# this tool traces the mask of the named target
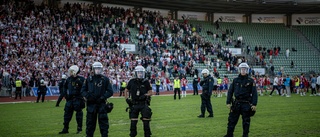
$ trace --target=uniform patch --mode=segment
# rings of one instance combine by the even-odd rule
[[[211,79],[209,79],[209,82],[211,82]]]
[[[253,83],[253,87],[257,86],[255,85],[257,84]]]

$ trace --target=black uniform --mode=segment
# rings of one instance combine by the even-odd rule
[[[256,106],[257,104],[257,98],[258,100],[257,91],[255,85],[254,80],[247,75],[243,76],[241,74],[236,78],[234,79],[232,84],[229,89],[226,103],[228,104],[232,104],[231,110],[229,114],[228,123],[228,128],[226,137],[233,137],[233,133],[241,113],[242,117],[243,133],[243,137],[247,137],[249,132],[250,120],[251,112],[251,105]],[[235,96],[235,98],[234,102],[232,102],[232,97]]]
[[[200,82],[200,86],[202,86],[201,103],[201,114],[197,117],[204,117],[205,115],[205,110],[207,109],[208,113],[209,111],[209,116],[207,117],[213,117],[213,111],[211,101],[211,97],[214,85],[214,83],[213,85],[214,80],[209,74],[208,76],[204,78],[205,79]]]
[[[87,137],[93,137],[96,126],[97,118],[99,122],[100,132],[102,137],[107,137],[108,135],[109,124],[106,106],[106,99],[111,97],[113,94],[113,90],[110,81],[106,76],[100,75],[93,75],[95,76],[90,76],[86,79],[84,84],[81,90],[82,95],[87,99],[87,114],[86,129],[86,133]]]
[[[45,84],[44,83],[40,83],[40,80],[37,85],[40,85],[38,86],[38,90],[37,95],[38,93],[37,101],[36,101],[38,104],[40,97],[41,95],[42,97],[42,102],[44,102],[45,97],[47,90],[47,88]]]
[[[63,86],[63,93],[65,96],[67,102],[66,102],[64,110],[65,111],[64,116],[64,124],[63,122],[64,127],[60,134],[64,133],[68,133],[69,126],[69,122],[71,121],[73,114],[74,111],[76,111],[76,115],[77,127],[77,133],[80,133],[82,130],[83,117],[83,113],[82,110],[85,106],[84,100],[81,94],[81,89],[85,78],[81,76],[78,76],[74,77],[72,76],[68,78]]]
[[[199,81],[198,77],[196,78],[194,78],[193,81],[193,88],[194,92],[193,95],[198,95],[198,85]]]
[[[59,85],[59,92],[60,94],[56,104],[56,107],[58,107],[63,98],[64,96],[65,98],[66,92],[63,91],[63,87],[66,81],[67,80],[63,79],[59,82],[58,87]]]
[[[149,107],[150,103],[150,97],[148,97],[144,94],[146,94],[152,89],[148,80],[146,79],[139,79],[135,78],[130,80],[127,86],[128,91],[129,89],[129,94],[131,94],[132,104],[131,109],[130,107],[129,118],[132,119],[137,119],[139,115],[139,113],[141,113],[143,122],[144,129],[144,133],[145,137],[150,137],[151,135],[150,124],[149,124],[152,114],[151,108]],[[131,120],[130,131],[130,135],[131,137],[135,137],[137,134],[137,120]],[[143,118],[148,119],[150,120],[145,120],[144,121]]]

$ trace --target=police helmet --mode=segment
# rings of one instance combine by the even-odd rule
[[[99,75],[102,74],[103,71],[103,67],[102,63],[99,62],[95,62],[92,64],[92,68],[95,75]]]
[[[44,84],[44,80],[42,78],[40,81],[40,84]]]
[[[62,79],[67,79],[67,77],[64,73],[62,76]]]
[[[246,75],[249,71],[249,65],[246,63],[241,63],[240,65],[239,63],[239,67],[238,65],[240,72],[241,73],[246,73]]]
[[[72,65],[69,69],[68,71],[70,76],[76,76],[77,75],[79,71],[79,67],[76,65]]]
[[[209,70],[207,69],[203,69],[201,73],[201,74],[205,74],[209,75]]]
[[[145,68],[143,66],[139,65],[140,66],[136,66],[135,69],[135,77],[140,79],[144,79],[145,77]]]

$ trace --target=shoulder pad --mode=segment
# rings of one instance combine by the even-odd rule
[[[145,78],[145,79],[142,80],[143,83],[149,80]]]

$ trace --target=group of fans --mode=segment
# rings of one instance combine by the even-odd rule
[[[65,74],[70,66],[75,64],[79,66],[80,70],[79,74],[86,78],[89,74],[91,64],[96,61],[100,61],[105,65],[104,74],[111,79],[114,92],[118,92],[123,81],[127,82],[131,78],[134,67],[139,64],[145,67],[152,84],[158,76],[168,84],[170,78],[176,75],[183,76],[194,76],[199,74],[199,70],[195,69],[193,64],[207,62],[207,60],[213,60],[210,62],[219,62],[219,60],[211,59],[206,57],[209,53],[216,54],[227,55],[219,43],[213,44],[206,41],[196,33],[201,31],[201,26],[197,26],[186,22],[182,23],[160,16],[160,13],[147,11],[143,11],[139,12],[128,9],[109,7],[96,6],[89,4],[66,4],[61,8],[53,8],[43,5],[37,6],[28,1],[22,2],[18,2],[6,1],[1,12],[0,25],[1,32],[0,52],[2,56],[0,57],[3,61],[0,70],[1,75],[5,77],[1,81],[2,86],[9,87],[15,87],[14,83],[18,78],[22,81],[24,85],[22,89],[23,96],[32,96],[31,87],[39,87],[40,80],[43,79],[47,86],[57,86],[60,79],[61,75]],[[118,44],[126,43],[126,38],[129,43],[132,38],[130,33],[130,29],[125,26],[133,27],[137,26],[139,32],[138,36],[139,40],[138,46],[141,52],[148,51],[140,56],[126,52],[126,49],[122,49]],[[167,45],[173,47],[172,49],[167,49]],[[182,46],[186,44],[189,48]],[[153,25],[148,25],[148,21]]]

